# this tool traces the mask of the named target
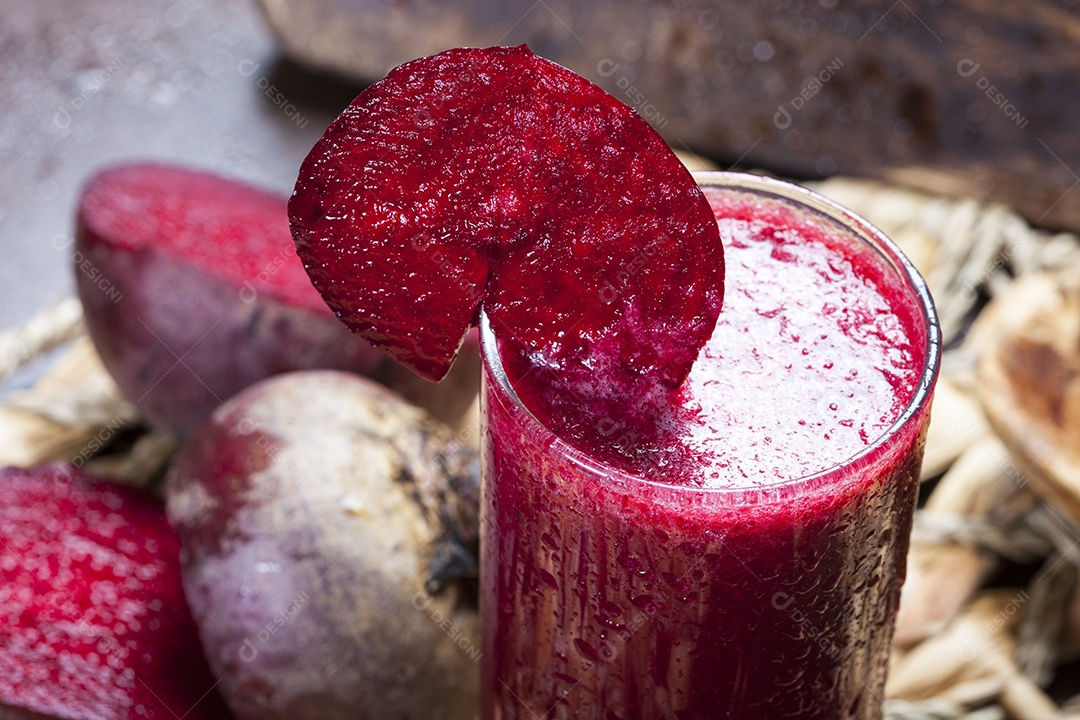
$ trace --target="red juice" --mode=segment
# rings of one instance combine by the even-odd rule
[[[698,176],[721,225],[727,268],[725,307],[715,332],[662,421],[670,446],[639,453],[624,439],[656,434],[637,413],[597,423],[593,433],[560,440],[557,429],[576,418],[534,418],[512,388],[530,389],[530,375],[506,378],[490,327],[484,326],[484,494],[482,513],[483,718],[489,720],[516,718],[676,719],[735,718],[881,718],[881,701],[938,358],[938,335],[932,304],[920,278],[889,241],[857,217],[795,186],[748,176],[709,174]]]

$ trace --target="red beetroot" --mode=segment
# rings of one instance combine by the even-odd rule
[[[206,663],[181,586],[178,539],[167,523],[161,503],[140,491],[95,480],[67,466],[51,465],[28,469],[0,468],[0,588],[0,715],[109,720],[184,717],[190,720],[228,717]]]
[[[406,384],[395,373],[394,363],[364,340],[345,331],[314,290],[296,255],[289,233],[285,198],[208,173],[160,164],[130,164],[102,171],[89,182],[80,200],[75,254],[76,278],[89,330],[104,362],[126,397],[137,405],[152,423],[183,437],[192,433],[222,401],[262,378],[296,369],[327,368],[350,370],[385,381],[444,420],[455,421],[472,401],[479,380],[475,361],[444,386]]]
[[[454,580],[474,571],[479,483],[476,451],[456,439],[448,429],[376,384],[345,372],[315,371],[279,375],[251,386],[220,407],[181,452],[170,471],[166,492],[169,517],[182,539],[184,584],[211,667],[222,679],[220,689],[235,714],[245,720],[475,720],[479,704],[478,631],[468,583]]]
[[[680,384],[715,324],[722,300],[722,249],[713,212],[692,178],[659,136],[633,110],[583,78],[520,47],[453,50],[404,64],[360,95],[327,130],[303,164],[289,208],[294,238],[314,285],[346,324],[422,375],[436,379],[446,372],[466,331],[476,323],[481,303],[503,343],[508,369],[518,375],[538,367],[559,380],[526,404],[573,406],[583,388],[600,401],[622,407],[653,388],[670,389]]]

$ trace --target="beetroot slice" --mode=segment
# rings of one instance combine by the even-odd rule
[[[509,369],[543,368],[564,379],[565,390],[634,401],[627,391],[678,387],[713,328],[722,302],[723,267],[721,242],[713,213],[693,179],[655,131],[633,110],[588,81],[522,47],[451,50],[402,65],[360,95],[327,130],[303,163],[289,209],[294,239],[314,285],[346,324],[422,375],[437,380],[447,372],[465,332],[476,323],[481,302],[501,342]]]
[[[5,708],[36,716],[77,719],[196,719],[229,717],[211,676],[181,587],[178,539],[167,523],[161,503],[142,492],[92,479],[68,466],[50,465],[33,468],[0,468],[0,618],[0,716]]]

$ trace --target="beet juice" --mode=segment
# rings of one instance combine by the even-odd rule
[[[639,414],[607,418],[571,444],[560,438],[560,418],[538,419],[518,400],[533,376],[506,377],[493,330],[484,323],[484,496],[482,512],[483,719],[577,718],[603,720],[740,718],[880,718],[882,694],[939,354],[937,321],[925,285],[905,258],[877,230],[826,200],[793,185],[750,176],[715,173],[697,176],[721,227],[727,267],[725,302],[716,330],[666,412],[652,420],[671,443],[636,456],[624,439],[657,434]]]

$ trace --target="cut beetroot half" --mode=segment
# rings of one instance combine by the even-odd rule
[[[93,479],[68,466],[52,465],[29,468],[0,468],[0,623],[0,716],[109,720],[183,718],[205,720],[230,717],[215,687],[181,588],[178,538],[168,526],[161,503],[145,493]]]
[[[219,277],[253,297],[260,292],[274,296],[290,304],[326,314],[326,308],[308,282],[288,243],[284,197],[207,171],[161,163],[143,162],[118,165],[97,173],[84,190],[79,206],[80,233],[87,236],[85,245],[105,244],[115,251],[155,251]]]
[[[521,47],[451,50],[402,65],[360,95],[327,130],[303,163],[289,209],[294,239],[315,286],[347,325],[422,375],[435,380],[445,375],[465,334],[477,321],[481,304],[501,342],[508,369],[542,368],[569,380],[590,378],[592,390],[632,404],[631,388],[678,387],[714,327],[721,306],[723,278],[722,248],[713,212],[690,175],[656,132],[632,109],[578,75]]]
[[[91,176],[80,197],[73,257],[76,284],[90,334],[102,360],[123,394],[152,424],[179,437],[190,437],[220,403],[253,383],[275,374],[308,369],[342,369],[377,379],[447,422],[456,423],[472,402],[479,382],[475,346],[448,382],[438,385],[422,381],[341,324],[316,292],[296,253],[288,223],[287,198],[208,171],[155,162],[135,162],[112,166]]]

